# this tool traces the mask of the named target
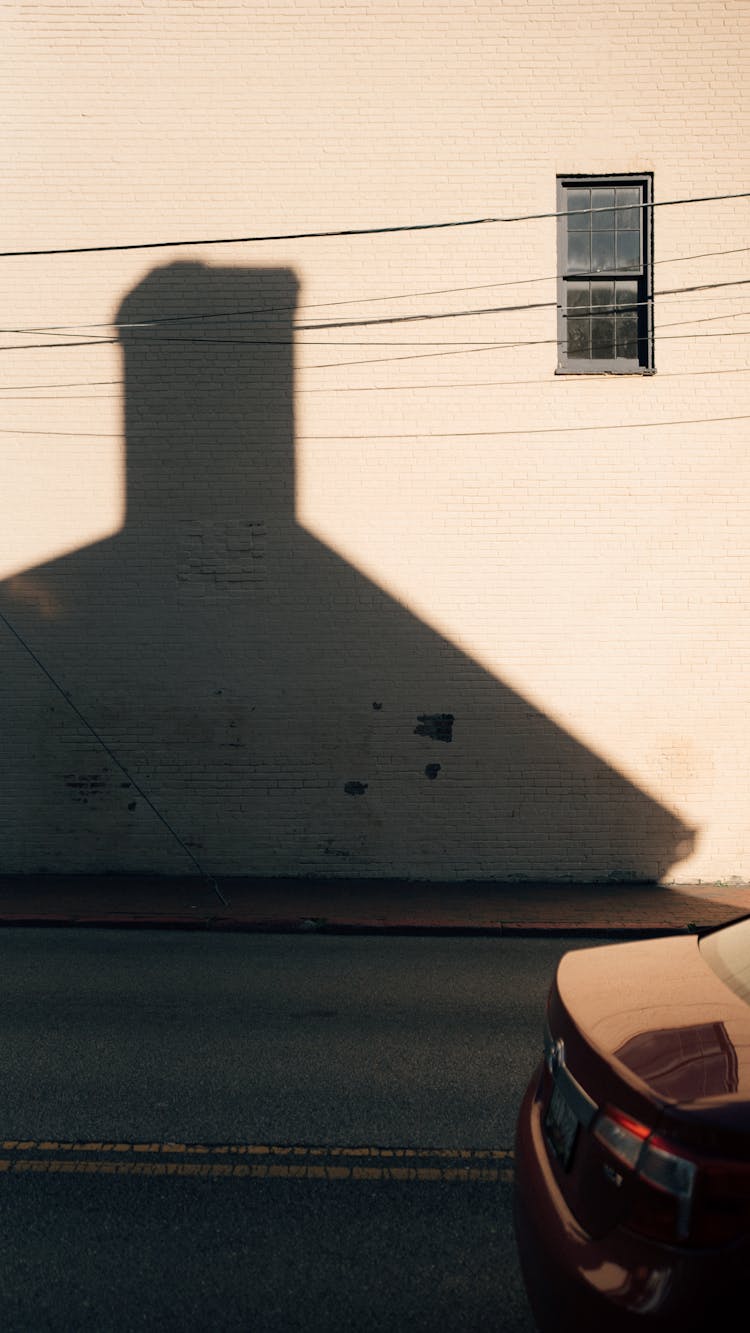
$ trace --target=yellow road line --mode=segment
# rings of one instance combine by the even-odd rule
[[[132,1143],[119,1141],[93,1141],[17,1140],[9,1139],[0,1142],[0,1150],[17,1152],[92,1152],[112,1154],[146,1154],[180,1156],[200,1156],[303,1157],[393,1159],[442,1161],[447,1160],[453,1162],[512,1161],[513,1153],[510,1149],[465,1149],[353,1147],[333,1146],[229,1144],[217,1145],[188,1144],[169,1141],[161,1142]]]
[[[250,1163],[222,1164],[217,1163],[118,1161],[43,1158],[39,1159],[0,1159],[0,1174],[99,1174],[125,1176],[271,1179],[340,1180],[378,1182],[400,1181],[419,1182],[429,1181],[503,1183],[512,1182],[513,1172],[511,1168],[489,1167],[356,1166],[312,1164]]]
[[[329,1181],[416,1182],[468,1182],[507,1183],[513,1179],[513,1153],[510,1149],[381,1148],[368,1145],[350,1146],[247,1144],[189,1144],[166,1141],[135,1142],[94,1140],[8,1139],[0,1142],[6,1155],[0,1159],[0,1174],[99,1174],[103,1175],[251,1179],[292,1179]]]

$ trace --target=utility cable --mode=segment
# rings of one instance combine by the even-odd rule
[[[153,324],[162,324],[259,315],[282,315],[305,310],[332,308],[349,305],[361,305],[393,300],[408,300],[431,296],[454,294],[556,281],[560,274],[549,274],[539,277],[502,280],[498,282],[440,289],[429,289],[416,292],[398,293],[366,297],[355,297],[327,302],[306,303],[225,311],[201,311],[177,315],[156,315],[137,321],[119,321],[79,322],[62,325],[19,329],[14,331],[50,333],[114,328],[121,329],[143,327]],[[678,263],[750,252],[750,246],[655,259],[653,265]],[[712,284],[704,284],[694,290],[706,288]],[[736,285],[731,282],[720,285]]]
[[[675,421],[610,421],[600,425],[546,425],[542,427],[515,427],[501,431],[401,431],[393,435],[378,435],[368,432],[357,435],[297,435],[297,441],[314,440],[460,440],[483,436],[567,435],[576,431],[634,431],[677,425],[712,425],[721,421],[750,421],[750,412],[741,415],[714,417],[688,417]],[[108,440],[119,439],[119,436],[98,435],[92,431],[13,431],[3,428],[0,435],[23,435],[72,436],[78,439]],[[81,718],[95,736],[95,729]],[[57,688],[67,699],[67,695],[57,684]],[[97,740],[108,749],[98,735]],[[0,614],[0,619],[5,620],[4,616]]]
[[[336,369],[411,360],[484,353],[490,351],[501,349],[515,349],[520,347],[549,345],[560,346],[562,340],[546,339],[529,340],[522,342],[495,343],[477,347],[464,347],[442,352],[423,352],[384,357],[361,358],[353,360],[322,363],[310,363],[304,366],[304,370],[321,369]],[[716,333],[686,334],[679,335],[668,334],[660,338],[661,343],[668,340],[750,336],[750,329],[739,331],[727,331]],[[689,324],[694,321],[684,321]]]
[[[0,252],[0,258],[44,256],[71,254],[115,252],[151,249],[230,244],[246,244],[295,240],[334,238],[414,232],[495,224],[508,224],[602,212],[609,213],[623,209],[632,210],[720,201],[750,197],[750,191],[714,195],[689,197],[622,205],[558,211],[552,211],[505,217],[488,217],[432,223],[394,225],[380,227],[354,228],[293,233],[116,244],[93,246],[61,247]]]
[[[336,343],[320,341],[299,343],[294,340],[280,340],[181,338],[168,338],[138,339],[138,346],[158,346],[166,343],[271,347],[278,346],[334,346],[351,347],[366,346],[377,347],[408,346],[449,347],[449,352],[422,352],[382,358],[372,358],[324,363],[309,363],[303,369],[339,368],[354,365],[378,364],[387,361],[415,359],[445,355],[457,355],[530,346],[561,345],[561,341],[553,338],[531,339],[500,342],[482,340],[467,346],[468,340],[429,342],[400,342],[391,340],[374,343],[348,340]],[[0,352],[55,349],[60,350],[85,346],[100,346],[119,342],[118,339],[95,339],[86,341],[55,344],[21,344],[0,346]],[[705,334],[661,335],[661,328],[684,326],[704,322],[699,317],[658,326],[654,334],[662,341],[680,338],[723,337],[738,337],[750,335],[750,330],[726,331]],[[750,312],[740,311],[733,314],[710,317],[719,320],[737,317]]]
[[[351,347],[362,346],[386,347],[391,346],[449,346],[464,347],[469,344],[485,347],[524,346],[555,340],[543,339],[503,342],[487,338],[428,341],[424,340],[383,340],[372,342],[352,339],[340,340],[303,340],[292,338],[241,338],[173,335],[169,334],[152,337],[137,337],[132,340],[131,346],[138,347],[172,344],[218,346],[284,347],[339,346]],[[625,313],[653,304],[649,299],[620,305],[585,306],[570,312],[563,312],[563,318],[573,318],[579,315]],[[114,338],[95,338],[82,342],[70,342],[50,344],[30,344],[0,346],[0,351],[23,350],[108,345],[121,341]],[[743,310],[708,317],[694,316],[678,321],[658,325],[655,332],[661,329],[734,318],[750,312]],[[399,317],[387,323],[413,319],[452,318],[450,314]],[[480,315],[494,312],[489,309],[457,313],[466,315]],[[559,308],[557,302],[543,303],[548,308]],[[11,334],[14,330],[0,330],[0,333]],[[339,324],[325,327],[340,328]]]
[[[522,437],[529,435],[572,433],[580,431],[599,431],[671,427],[692,424],[710,424],[750,419],[750,414],[660,421],[636,421],[590,425],[558,426],[535,428],[516,428],[493,430],[437,432],[411,432],[407,430],[396,434],[336,434],[305,435],[298,437],[301,441],[396,440],[435,438],[440,439],[513,436]]]
[[[71,709],[79,720],[127,779],[196,867],[202,879],[216,894],[225,907],[230,905],[222,893],[215,878],[206,872],[191,850],[167,820],[144,790],[75,703],[69,694],[60,684],[6,616],[0,610],[0,620],[6,627]]]
[[[474,317],[496,314],[521,313],[534,310],[560,308],[558,300],[476,308],[468,310],[429,312],[317,323],[303,323],[292,325],[295,332],[318,331]],[[78,331],[99,328],[140,329],[159,328],[165,324],[223,318],[234,319],[244,315],[261,313],[256,311],[236,311],[211,314],[159,318],[123,324],[81,325],[0,328],[0,335],[54,336],[62,339],[74,337]],[[656,298],[696,293],[724,288],[750,285],[750,277],[667,289],[657,289],[650,298],[618,305],[604,305],[597,307],[597,313],[601,314],[625,311],[652,305]],[[614,281],[598,274],[580,274],[572,276],[574,281],[599,280]],[[109,343],[120,340],[94,334],[91,341]],[[637,277],[617,280],[637,282]],[[218,338],[205,341],[227,341]]]
[[[321,394],[325,395],[380,392],[437,391],[486,387],[516,387],[551,383],[548,376],[529,380],[452,381],[421,383],[340,386],[336,385],[318,387],[302,386],[295,389],[295,394]],[[18,393],[19,389],[38,391],[97,385],[125,385],[125,380],[110,381],[84,381],[59,384],[8,385],[0,386],[0,390],[5,396],[0,401],[21,401],[28,402],[49,401],[60,402],[85,400],[107,402],[120,400],[122,395],[118,393],[92,394]],[[741,367],[673,372],[659,372],[658,380],[679,377],[750,374],[750,365]]]
[[[465,346],[468,342],[485,346],[525,345],[520,343],[499,343],[488,338],[444,340],[432,343],[422,339],[405,343],[399,340],[382,340],[372,343],[356,339],[336,340],[303,340],[292,338],[243,338],[172,335],[158,335],[154,337],[133,337],[130,346],[136,347],[166,344],[252,346],[264,347],[293,346],[300,348],[315,346],[419,346],[446,345]],[[334,325],[304,326],[307,331],[320,331],[374,324],[389,324],[416,320],[447,319],[464,316],[478,316],[512,310],[512,306],[457,312],[398,317],[372,321],[366,320]],[[650,299],[620,304],[598,305],[591,304],[562,312],[565,319],[592,315],[623,314],[654,305]],[[33,350],[60,347],[110,345],[121,340],[96,337],[84,343],[66,342],[51,344],[0,345],[0,351],[17,350]],[[660,324],[657,329],[733,318],[750,312],[743,310],[706,317],[696,316],[666,324]],[[517,309],[538,308],[561,309],[557,302],[546,302],[534,307],[520,307]],[[0,334],[9,335],[19,330],[0,330]]]

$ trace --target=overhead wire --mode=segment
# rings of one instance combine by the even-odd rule
[[[713,417],[680,419],[661,421],[631,421],[623,423],[581,424],[570,426],[555,426],[536,428],[519,427],[487,430],[453,431],[442,432],[422,431],[411,432],[407,430],[394,434],[339,434],[303,435],[298,437],[301,441],[392,440],[434,438],[459,438],[538,435],[543,434],[573,433],[578,431],[633,430],[699,424],[710,424],[733,421],[750,420],[750,413]]]
[[[466,347],[444,352],[427,352],[323,363],[311,363],[305,366],[305,370],[316,369],[336,369],[409,360],[475,354],[506,348],[512,349],[528,346],[561,345],[562,340],[549,338],[515,342],[497,343],[481,347]],[[686,338],[698,339],[702,338],[750,336],[750,329],[740,331],[726,331],[718,333],[706,333],[681,335],[669,334],[659,340],[664,341]]]
[[[192,335],[160,335],[135,338],[129,342],[132,347],[175,343],[217,345],[258,346],[354,346],[363,345],[358,339],[321,340],[263,337],[259,338]],[[391,319],[372,321],[377,324],[417,320],[446,319],[522,311],[541,308],[560,309],[559,303],[554,301],[519,307],[493,307],[457,312],[438,312],[431,314],[397,317]],[[424,339],[404,341],[383,340],[370,344],[374,346],[407,345],[423,346],[438,345],[464,345],[470,341],[487,345],[507,345],[488,338],[473,340],[465,338],[431,343]],[[630,301],[620,304],[610,303],[582,308],[584,314],[625,313],[654,304],[650,298],[640,301]],[[76,342],[52,344],[53,347],[88,345],[108,345],[121,339],[95,337],[84,344]],[[371,323],[371,321],[354,321],[349,324],[301,326],[308,331],[322,331]],[[729,319],[748,312],[740,311],[710,316],[709,319]],[[681,324],[704,322],[702,316],[692,316],[674,323]],[[29,330],[0,329],[0,334],[18,334]],[[750,285],[749,277],[736,283],[715,285]],[[28,349],[34,350],[46,344],[28,344]],[[673,289],[667,294],[674,295],[680,293],[682,289]],[[0,350],[20,350],[14,347],[0,347]],[[672,327],[672,324],[659,324],[659,328]],[[564,317],[569,317],[567,312],[563,312]]]
[[[293,326],[296,332],[319,331],[360,327],[372,327],[398,324],[477,317],[493,314],[523,313],[534,310],[559,308],[559,301],[549,301],[500,306],[484,307],[457,311],[423,312],[405,315],[393,315],[323,323],[297,324]],[[620,312],[652,305],[655,297],[691,294],[722,288],[750,285],[750,277],[655,291],[652,298],[617,305],[613,304],[598,307],[598,314]],[[57,329],[21,327],[0,329],[0,335],[45,335],[69,339],[78,329],[88,327],[71,325]],[[174,322],[170,319],[148,321],[108,326],[123,329],[152,328]],[[193,319],[215,318],[219,317],[200,315]],[[582,275],[576,280],[586,280]],[[188,317],[179,317],[184,322]],[[227,317],[236,318],[236,314]]]
[[[295,331],[309,332],[438,320],[477,317],[493,314],[517,313],[540,309],[561,309],[557,300],[518,306],[488,307],[456,312],[439,312],[340,322],[328,324],[295,326]],[[319,345],[336,345],[332,339],[318,340],[291,338],[276,338],[220,337],[169,334],[152,337],[132,338],[131,346],[166,343],[201,343],[209,345],[250,345],[265,346],[294,345],[299,347]],[[20,345],[0,346],[0,351],[86,345],[109,345],[122,341],[118,338],[94,336],[83,343],[72,341],[50,344],[36,343]],[[576,313],[591,313],[595,309],[598,315],[628,312],[653,305],[653,298],[619,304],[602,304]],[[683,293],[695,293],[709,288],[750,285],[750,278],[723,283],[699,285],[682,289],[674,289],[654,295],[679,295]],[[35,334],[35,329],[0,329],[0,335],[28,336]],[[488,343],[491,339],[471,340],[465,338],[450,341],[464,346],[469,341]],[[432,345],[425,340],[409,340],[409,345]],[[348,338],[342,345],[351,346],[364,345]],[[373,346],[401,345],[379,340]],[[684,323],[701,322],[698,317],[679,322]],[[710,318],[734,318],[731,313]],[[71,338],[68,334],[61,333],[53,336]],[[568,312],[563,312],[563,317],[568,318]]]
[[[711,417],[647,421],[633,420],[621,423],[577,424],[572,426],[520,427],[486,430],[419,431],[405,430],[392,434],[380,434],[375,432],[309,435],[303,434],[296,437],[299,441],[394,440],[436,438],[448,439],[478,437],[519,436],[565,433],[580,431],[599,431],[667,427],[694,424],[711,424],[750,419],[749,413]],[[25,430],[15,431],[10,428],[0,428],[0,434],[12,434],[54,437],[120,439],[120,434],[110,434],[95,432]]]
[[[558,274],[535,278],[513,279],[478,285],[367,297],[354,297],[336,301],[217,311],[200,311],[176,315],[155,315],[136,321],[71,322],[61,325],[26,325],[9,329],[0,329],[0,333],[58,334],[64,336],[95,329],[123,329],[147,327],[164,324],[187,323],[201,320],[236,319],[244,316],[281,315],[303,310],[323,309],[345,305],[360,305],[389,300],[401,300],[547,282],[557,280]],[[654,296],[670,295],[745,284],[750,282],[750,277],[655,291]],[[657,259],[654,264],[686,262],[697,259],[750,252],[750,246],[733,249]],[[518,311],[555,305],[555,301],[526,303],[507,307],[489,307],[489,311],[513,310]],[[394,320],[440,317],[428,313],[424,315],[394,316]],[[342,325],[332,323],[328,325],[294,325],[299,328],[338,327]],[[582,279],[591,275],[578,275]]]
[[[112,244],[93,246],[58,247],[0,252],[0,258],[10,258],[92,253],[232,244],[246,244],[308,239],[323,239],[426,231],[524,222],[603,212],[664,207],[731,200],[750,197],[750,190],[712,195],[692,196],[663,200],[644,200],[639,203],[566,210],[556,210],[510,216],[494,216],[427,223],[414,223],[361,228],[332,229],[315,231],[245,236]]]
[[[295,395],[321,394],[328,395],[354,393],[424,391],[437,391],[486,387],[518,387],[550,383],[550,376],[531,379],[509,379],[474,381],[434,381],[426,383],[399,383],[372,385],[328,385],[320,386],[304,385],[295,387]],[[120,401],[121,393],[79,394],[17,394],[17,390],[53,390],[59,388],[126,385],[127,381],[122,379],[110,381],[82,381],[59,384],[6,385],[0,387],[0,391],[5,395],[0,401],[22,401],[26,402],[49,401],[59,402],[72,401]],[[745,366],[659,372],[659,380],[683,377],[750,374],[750,364]],[[584,376],[587,383],[597,376]]]
[[[278,346],[330,346],[355,347],[360,346],[381,347],[408,346],[448,347],[449,351],[413,353],[389,357],[307,364],[306,369],[340,368],[353,365],[379,364],[388,361],[416,359],[446,355],[458,355],[531,346],[560,345],[562,340],[551,338],[500,341],[482,340],[467,346],[468,339],[451,342],[383,341],[375,343],[347,340],[333,343],[329,340],[301,343],[293,339],[283,340],[184,338],[161,338],[138,339],[138,346],[144,347],[175,343],[186,345],[217,345],[273,347]],[[87,341],[56,344],[15,344],[0,346],[0,351],[34,351],[53,347],[58,350],[88,346],[100,346],[117,343],[119,339],[96,339]],[[674,338],[729,337],[747,336],[750,330],[742,330],[703,334],[693,334],[660,336],[661,341]],[[694,317],[657,328],[654,333],[659,334],[660,328],[684,326],[703,321]],[[734,314],[711,317],[717,319],[729,319],[749,312],[741,311]]]

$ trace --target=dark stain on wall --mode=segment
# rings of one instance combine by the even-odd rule
[[[427,764],[424,771],[429,780],[435,780],[441,768],[441,765],[437,763]]]
[[[347,794],[354,795],[363,795],[367,788],[368,784],[355,781],[345,783],[344,789]]]
[[[414,734],[445,742],[452,742],[452,731],[454,720],[454,715],[447,713],[431,715],[419,715],[417,720],[419,724],[414,730]]]

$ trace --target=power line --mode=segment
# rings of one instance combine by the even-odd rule
[[[35,389],[39,388],[48,389],[79,387],[108,386],[126,383],[124,379],[118,377],[118,379],[99,381],[81,381],[39,385],[35,384],[11,385],[6,385],[0,386],[0,392],[15,391],[22,389]]]
[[[321,323],[294,324],[295,331],[318,331],[351,327],[372,326],[440,319],[476,316],[494,313],[511,313],[555,307],[557,301],[547,301],[504,306],[489,307],[460,311],[410,314]],[[12,328],[0,328],[0,335],[53,335],[61,338],[70,337],[80,328],[105,326],[72,326],[59,326],[60,332],[45,327],[37,328],[24,327]],[[163,324],[176,322],[168,318],[131,324],[107,326],[125,329],[154,328]],[[193,320],[223,317],[216,315],[192,316]],[[237,318],[236,314],[222,316],[226,318]]]
[[[82,330],[115,328],[120,329],[146,327],[150,325],[247,316],[288,314],[303,310],[325,309],[349,305],[361,305],[392,300],[405,300],[428,296],[454,294],[556,281],[560,274],[550,274],[538,277],[502,280],[497,282],[439,289],[428,289],[415,292],[397,293],[366,297],[355,297],[326,302],[306,303],[223,311],[201,311],[178,315],[156,315],[137,321],[117,321],[79,322],[56,326],[26,327],[13,332],[40,332],[51,333],[69,331],[73,333]],[[678,263],[750,252],[750,246],[656,259],[653,265]],[[732,282],[724,285],[736,285]]]
[[[524,380],[516,379],[510,380],[434,382],[419,384],[400,384],[361,386],[341,386],[305,387],[297,389],[296,393],[309,394],[323,394],[422,391],[435,392],[443,390],[470,389],[481,387],[507,387],[511,388],[544,384],[549,385],[551,381],[550,375],[534,379]],[[750,365],[736,368],[672,372],[659,372],[659,380],[678,377],[686,377],[750,373]],[[600,378],[598,375],[586,377],[587,381]]]
[[[520,313],[533,310],[560,308],[559,301],[548,301],[476,308],[467,310],[422,313],[293,325],[295,332],[375,326],[483,316],[493,314]],[[196,314],[188,316],[162,317],[131,323],[28,327],[0,328],[0,335],[51,336],[70,339],[79,330],[102,328],[137,329],[156,328],[164,324],[222,318],[233,319],[241,315],[263,313],[256,311],[229,312]],[[622,312],[652,305],[655,298],[703,292],[739,286],[750,285],[750,277],[716,282],[695,284],[669,289],[657,289],[650,298],[621,305],[606,305],[596,308],[599,314]],[[98,342],[111,343],[120,339],[95,335],[91,340],[92,344]],[[602,275],[577,275],[576,280],[583,281],[590,277],[597,278]],[[205,339],[205,341],[228,341],[225,339]],[[31,344],[42,347],[46,344]]]
[[[0,400],[4,402],[15,401],[35,402],[46,401],[62,402],[69,401],[113,401],[120,398],[120,395],[112,393],[104,394],[49,394],[45,395],[35,394],[24,394],[18,395],[8,394]]]
[[[160,345],[169,343],[268,347],[273,346],[335,346],[337,341],[342,346],[366,345],[353,340],[303,340],[292,338],[243,338],[170,335],[132,338],[132,346]],[[309,325],[297,326],[300,331],[314,331],[439,319],[447,319],[524,311],[531,309],[552,308],[561,309],[555,301],[520,306],[492,307],[464,311],[390,317],[374,320],[362,320],[324,325]],[[620,305],[615,304],[577,308],[574,313],[564,312],[564,318],[595,313],[599,315],[631,312],[640,308],[652,306],[653,302],[650,298],[642,301],[633,301]],[[0,346],[0,351],[45,349],[57,347],[108,345],[119,342],[119,338],[94,337],[83,343],[73,342]],[[679,324],[690,324],[732,318],[750,312],[739,311],[705,318],[698,316],[675,322]],[[447,340],[432,344],[422,340],[405,343],[384,340],[371,345],[381,346],[404,345],[426,346],[435,345],[449,345]],[[486,338],[479,340],[459,339],[450,341],[450,345],[465,346],[468,342],[477,341],[483,345],[499,345]],[[34,330],[0,329],[0,334],[33,334]],[[750,279],[743,279],[736,282],[705,285],[710,286],[744,285],[750,283]],[[664,295],[679,295],[683,289],[673,289]],[[661,324],[658,328],[675,327],[671,324]],[[694,292],[702,288],[693,287],[684,290]]]
[[[323,363],[312,363],[303,367],[306,370],[331,368],[336,369],[418,359],[436,358],[442,356],[455,356],[481,353],[501,349],[515,349],[520,347],[549,345],[558,346],[562,344],[562,340],[550,338],[517,342],[495,343],[480,347],[464,347],[445,352],[427,352],[385,357],[380,357]],[[725,331],[717,333],[691,334],[680,335],[668,334],[660,338],[660,342],[685,338],[693,339],[723,337],[728,338],[733,337],[750,336],[750,329],[739,331]],[[695,321],[683,321],[690,324]]]
[[[655,421],[631,421],[623,423],[607,423],[592,425],[556,426],[536,428],[519,427],[506,429],[432,432],[411,431],[406,430],[393,434],[362,433],[338,434],[302,435],[295,437],[300,441],[398,440],[436,438],[450,439],[457,438],[513,436],[545,434],[572,433],[580,431],[631,430],[678,426],[692,424],[711,424],[744,420],[750,420],[750,413],[725,416]],[[24,430],[18,431],[2,428],[0,434],[32,435],[50,437],[95,438],[120,439],[121,435],[111,435],[95,432],[81,432]],[[0,612],[0,619],[5,619]]]
[[[295,390],[295,396],[302,394],[324,394],[328,395],[353,393],[424,391],[430,392],[481,387],[518,387],[550,383],[550,376],[531,379],[512,379],[481,381],[435,381],[427,383],[366,385],[352,386],[333,385],[317,387],[309,386],[298,386]],[[101,385],[126,385],[126,379],[110,381],[83,381],[60,384],[20,385],[10,385],[0,386],[0,391],[6,395],[1,401],[23,401],[27,402],[50,401],[58,402],[87,400],[106,402],[119,401],[122,395],[118,393],[92,394],[18,394],[17,391],[27,389],[40,390]],[[671,372],[659,372],[658,380],[685,377],[750,374],[750,366]],[[588,381],[595,377],[586,377]]]
[[[397,434],[328,434],[299,436],[300,441],[393,440],[435,438],[446,438],[520,436],[544,434],[571,433],[586,431],[616,430],[669,427],[693,424],[709,424],[742,420],[750,420],[750,414],[728,416],[642,422],[610,423],[595,425],[557,426],[537,428],[517,428],[493,430],[436,432],[410,432],[406,430]]]
[[[530,346],[561,345],[562,341],[554,338],[530,339],[503,342],[483,340],[467,346],[467,340],[432,342],[414,341],[404,342],[391,340],[374,343],[366,343],[349,340],[333,343],[329,341],[299,342],[292,340],[262,340],[187,338],[169,338],[138,339],[138,346],[155,346],[167,343],[271,347],[276,346],[341,346],[346,347],[369,346],[379,347],[408,346],[450,347],[450,352],[426,352],[390,357],[308,364],[305,369],[339,368],[355,365],[377,364],[389,361],[416,359],[446,355],[457,355]],[[119,342],[119,339],[95,339],[86,341],[57,344],[23,344],[1,346],[0,351],[63,350],[85,346],[101,346]],[[724,331],[708,334],[661,335],[660,329],[706,322],[698,318],[691,318],[660,326],[654,331],[661,341],[677,338],[730,337],[748,336],[750,330]],[[733,314],[709,317],[720,320],[738,317],[750,312],[740,311]]]
[[[382,227],[354,228],[294,233],[118,244],[94,246],[61,247],[0,252],[0,258],[44,256],[71,254],[116,252],[151,249],[230,244],[246,244],[294,240],[336,238],[424,231],[495,224],[508,224],[602,212],[608,212],[637,208],[643,209],[736,199],[750,197],[750,191],[645,202],[634,205],[619,205],[562,211],[553,211],[505,217],[488,217],[440,222],[393,225]]]

